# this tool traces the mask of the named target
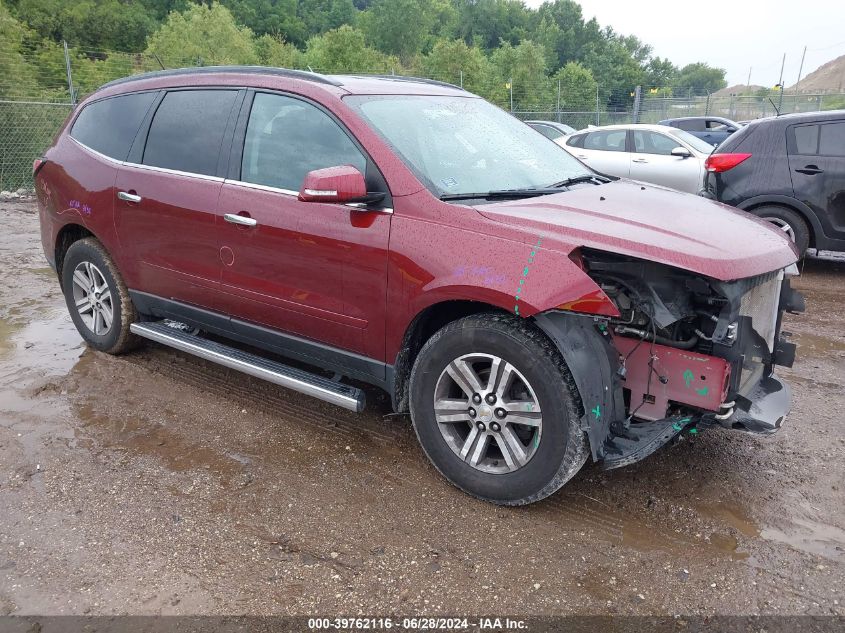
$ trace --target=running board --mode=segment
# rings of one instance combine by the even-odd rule
[[[365,393],[357,388],[250,353],[192,334],[160,322],[131,323],[130,329],[134,334],[221,365],[319,399],[354,412],[363,411],[365,404]]]

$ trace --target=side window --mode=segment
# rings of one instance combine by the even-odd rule
[[[626,130],[611,130],[605,131],[588,133],[584,141],[584,149],[620,152],[625,152]]]
[[[678,120],[673,126],[686,131],[704,131],[704,127],[703,123],[699,120],[694,119]]]
[[[118,96],[94,102],[86,106],[78,115],[71,129],[70,135],[81,143],[94,150],[119,161],[125,160],[143,119],[156,96],[156,91]]]
[[[567,145],[575,147],[583,147],[584,138],[587,135],[581,134],[577,135],[571,136],[565,141]]]
[[[671,150],[682,145],[678,141],[665,135],[649,131],[635,130],[633,133],[635,152],[640,153],[663,155],[671,155]]]
[[[539,124],[535,124],[531,126],[539,132],[548,138],[552,140],[556,139],[563,134],[550,126]]]
[[[312,104],[291,97],[262,93],[256,93],[247,127],[241,170],[241,180],[293,191],[299,191],[306,174],[312,170],[342,165],[352,165],[365,174],[367,160],[344,131],[332,118]]]
[[[790,153],[802,155],[815,155],[818,153],[819,139],[819,125],[804,125],[791,128],[791,134],[792,138],[790,139],[789,148]]]
[[[142,160],[143,164],[205,175],[215,175],[225,128],[237,95],[236,90],[183,90],[168,93],[159,106],[152,120]]]
[[[709,119],[706,122],[706,127],[708,131],[723,131],[727,130],[727,125],[721,121]]]
[[[830,156],[845,157],[845,122],[837,122],[824,124],[820,126],[819,151],[819,155]]]

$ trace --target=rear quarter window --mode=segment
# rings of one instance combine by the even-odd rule
[[[70,136],[86,146],[113,159],[121,161],[125,160],[143,119],[156,96],[157,92],[144,92],[117,96],[90,103],[83,108],[72,125]]]

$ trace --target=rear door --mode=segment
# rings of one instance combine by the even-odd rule
[[[117,197],[115,215],[117,234],[129,262],[135,267],[136,290],[161,297],[208,308],[215,308],[221,267],[215,233],[216,209],[222,183],[221,149],[233,129],[236,106],[243,93],[236,89],[185,89],[166,92],[132,149],[128,160],[119,170],[116,183]]]
[[[793,126],[787,130],[787,142],[791,175],[795,196],[815,211],[826,235],[833,239],[845,239],[845,119]]]
[[[691,152],[691,156],[685,158],[671,155],[672,149],[683,146],[680,142],[668,135],[648,130],[633,130],[632,135],[634,151],[631,155],[631,163],[630,178],[661,185],[689,193],[697,193],[701,186],[703,173],[701,161]]]
[[[239,121],[230,174],[222,188],[218,208],[218,235],[224,265],[222,272],[223,311],[239,319],[379,360],[384,356],[388,241],[392,212],[388,204],[372,211],[337,203],[301,202],[297,195],[306,174],[312,170],[341,165],[352,165],[366,175],[368,191],[388,191],[379,171],[354,138],[332,114],[317,104],[291,94],[256,92],[251,104],[247,103]],[[253,227],[231,222],[240,218],[247,218]],[[243,336],[258,335],[259,329],[244,329]]]
[[[623,129],[616,129],[612,130],[601,130],[587,133],[583,138],[578,140],[578,146],[572,146],[568,148],[571,153],[595,170],[602,173],[618,177],[628,177],[630,170],[630,155],[626,150],[627,131]]]

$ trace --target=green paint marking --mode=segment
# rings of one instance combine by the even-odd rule
[[[525,279],[529,272],[529,266],[534,263],[534,259],[537,253],[537,249],[541,242],[541,238],[538,238],[537,242],[531,251],[527,263],[528,265],[524,266],[521,277],[519,280],[515,296],[516,301],[519,301],[522,290],[525,283]],[[514,313],[519,317],[519,308],[517,303],[514,307]]]
[[[680,431],[683,429],[683,426],[677,423],[673,423],[672,427],[674,430],[679,432]]]
[[[600,405],[597,404],[591,411],[594,415],[596,419],[600,419],[601,415]]]
[[[689,368],[683,372],[683,377],[686,387],[689,388],[691,384],[694,379],[694,374]]]
[[[702,396],[706,396],[708,394],[709,388],[706,386],[695,390],[698,394]]]
[[[696,434],[698,433],[698,429],[697,428],[693,428],[689,430],[690,435],[691,434]]]
[[[684,417],[679,420],[680,423],[687,423],[691,421],[691,417]]]

